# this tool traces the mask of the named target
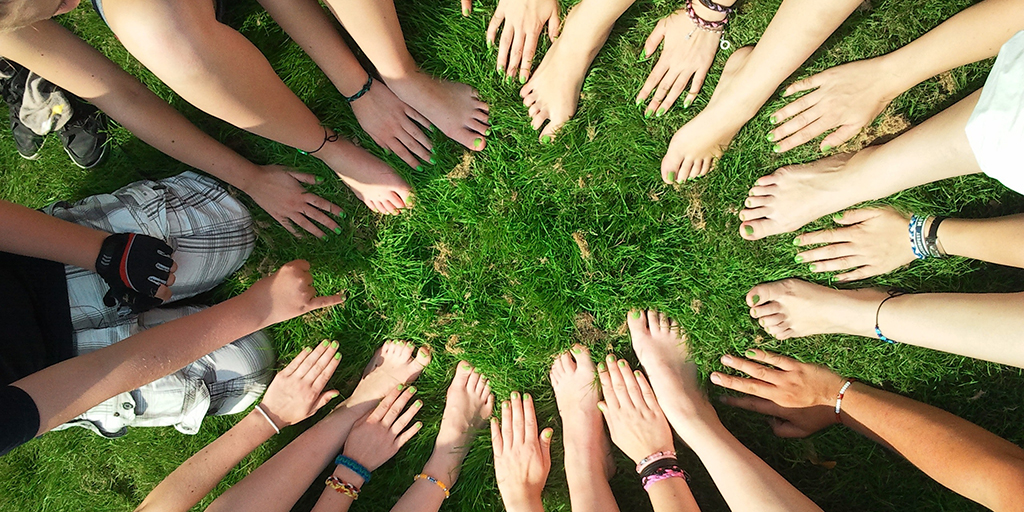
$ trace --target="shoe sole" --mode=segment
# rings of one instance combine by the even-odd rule
[[[38,148],[36,153],[31,155],[26,155],[18,151],[19,156],[20,156],[24,159],[32,161],[36,161],[40,157],[42,148],[45,144],[45,137],[43,140],[43,144],[40,144],[39,148]]]
[[[87,166],[80,164],[75,158],[67,147],[64,148],[66,153],[74,164],[78,167],[82,169],[90,169],[95,167],[101,163],[104,159],[108,151],[108,147],[106,143],[101,146],[102,148],[101,153],[99,157],[95,162]]]

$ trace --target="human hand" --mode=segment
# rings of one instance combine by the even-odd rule
[[[147,235],[134,233],[118,233],[105,237],[95,262],[95,271],[108,284],[109,289],[103,299],[105,305],[112,307],[116,305],[127,307],[134,313],[141,313],[153,308],[170,299],[172,294],[169,288],[175,281],[174,273],[177,269],[177,264],[172,260],[173,249],[164,241]]]
[[[278,428],[293,425],[311,416],[318,410],[340,394],[337,390],[322,391],[340,362],[341,354],[337,352],[338,343],[325,340],[314,348],[306,347],[282,370],[276,375],[268,387],[261,402],[261,407]]]
[[[891,207],[851,210],[833,217],[835,222],[847,227],[830,230],[823,230],[799,235],[794,242],[801,246],[820,244],[826,245],[799,253],[795,256],[797,263],[810,263],[812,272],[827,272],[854,269],[834,277],[839,281],[852,281],[883,274],[910,263],[915,259],[907,233],[909,218]]]
[[[338,224],[326,214],[337,215],[343,213],[340,207],[306,190],[301,184],[317,184],[317,177],[309,174],[291,171],[280,165],[258,166],[258,176],[245,191],[254,201],[294,236],[301,237],[295,227],[296,225],[319,238],[324,238],[326,234],[312,222],[314,221],[326,227],[329,231],[340,232]]]
[[[598,407],[604,415],[612,441],[637,464],[646,457],[657,452],[673,451],[673,442],[672,431],[649,383],[640,371],[632,372],[628,363],[622,359],[616,360],[614,354],[608,354],[605,364],[599,365],[598,370],[604,401],[598,403]]]
[[[525,84],[529,78],[539,38],[546,23],[549,39],[553,42],[558,37],[560,29],[560,14],[557,0],[500,0],[487,28],[487,40],[489,48],[494,46],[499,27],[504,24],[498,44],[497,71],[511,77],[518,71],[520,84]]]
[[[722,364],[740,371],[753,378],[747,378],[732,376],[718,372],[712,372],[710,379],[716,385],[768,400],[783,408],[800,409],[821,406],[834,406],[836,396],[846,380],[825,367],[801,362],[791,358],[760,350],[749,350],[745,353],[748,359],[726,355],[721,358]],[[753,362],[752,360],[766,363],[774,368]]]
[[[682,106],[687,109],[696,97],[712,64],[720,43],[721,35],[703,30],[696,26],[683,8],[660,20],[646,41],[644,49],[644,59],[651,57],[657,50],[659,45],[664,41],[662,52],[657,62],[645,82],[636,99],[636,105],[640,104],[655,92],[645,112],[645,116],[655,115],[660,116],[670,109],[689,83],[689,89]]]
[[[395,455],[400,448],[420,430],[422,424],[417,422],[407,429],[409,423],[422,406],[422,402],[418,399],[402,414],[403,409],[415,393],[416,387],[406,387],[399,385],[390,391],[367,417],[356,424],[351,431],[344,446],[343,455],[357,462],[370,471],[375,470]]]
[[[518,392],[513,392],[509,401],[503,402],[501,406],[501,421],[491,418],[491,433],[496,479],[503,501],[508,510],[537,510],[541,500],[541,494],[551,468],[550,446],[554,430],[545,428],[539,435],[536,414],[532,398],[529,394],[524,394],[521,400]]]
[[[768,141],[777,143],[778,152],[783,152],[807,142],[832,129],[836,130],[822,140],[820,147],[821,151],[826,151],[843,143],[857,134],[877,117],[891,100],[902,91],[892,91],[890,87],[893,81],[884,74],[878,59],[868,59],[834,67],[788,86],[782,96],[787,97],[799,92],[814,90],[774,113],[770,119],[773,123],[783,123],[768,133]]]
[[[285,264],[276,272],[258,281],[242,295],[252,299],[256,308],[265,314],[269,325],[288,320],[314,310],[339,304],[342,300],[341,295],[318,296],[312,285],[312,277],[309,271],[310,265],[306,260],[295,260]]]
[[[782,407],[771,401],[762,398],[751,396],[738,397],[722,395],[720,401],[728,405],[741,408],[769,416],[767,422],[777,436],[785,438],[803,438],[827,427],[837,423],[833,406],[822,405],[803,408],[788,408]]]
[[[421,128],[431,126],[430,122],[411,107],[398,98],[383,82],[374,80],[368,92],[350,104],[360,125],[374,141],[379,146],[393,152],[412,168],[421,168],[420,161],[435,163],[431,141]]]

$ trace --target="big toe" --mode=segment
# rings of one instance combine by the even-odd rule
[[[580,344],[575,344],[571,350],[571,356],[575,363],[577,368],[592,372],[596,370],[596,368],[588,348]]]
[[[474,366],[467,361],[464,360],[458,363],[454,379],[453,379],[451,387],[454,388],[463,388],[467,387],[471,376],[474,376]]]
[[[740,236],[745,239],[750,240],[758,240],[770,236],[786,232],[774,219],[765,218],[742,222],[740,228]]]
[[[645,311],[637,310],[631,310],[627,316],[627,324],[632,337],[643,336],[649,336],[650,332],[648,326]]]

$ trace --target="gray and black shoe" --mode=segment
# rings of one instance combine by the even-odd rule
[[[107,150],[107,116],[102,112],[92,105],[81,101],[72,100],[74,115],[60,131],[60,136],[64,149],[74,163],[81,168],[86,169],[92,168],[100,163],[106,154]]]
[[[9,118],[12,134],[18,153],[24,158],[31,160],[36,160],[45,141],[45,137],[38,135],[22,123],[19,115],[25,90],[25,83],[29,72],[25,67],[15,66],[5,61],[1,64],[11,69],[5,71],[12,75],[0,84],[0,93],[9,109]]]

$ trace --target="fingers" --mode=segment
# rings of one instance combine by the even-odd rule
[[[784,152],[803,144],[817,137],[834,128],[832,121],[827,121],[825,118],[819,117],[806,126],[775,145],[775,152]],[[809,117],[814,117],[818,116],[816,111]]]
[[[796,82],[787,87],[782,96],[787,97],[793,94],[800,92],[818,88],[821,84],[820,74],[816,74],[812,76]]]
[[[722,387],[750,395],[766,398],[774,386],[759,380],[737,377],[718,372],[713,372],[710,378],[711,382]]]
[[[461,0],[461,5],[462,15],[465,17],[469,17],[471,13],[472,0]]]
[[[619,403],[613,389],[611,378],[611,372],[604,361],[598,364],[598,373],[601,385],[602,394],[606,403],[611,407],[618,407]],[[607,358],[614,361],[614,359],[610,353]]]
[[[545,465],[550,465],[551,456],[550,455],[550,448],[553,436],[553,429],[547,428],[541,432],[539,441],[542,449],[542,456],[545,462]]]
[[[687,95],[684,101],[683,107],[684,109],[688,108],[696,98],[706,78],[709,67],[704,69],[696,71],[691,81],[691,85]]]
[[[393,425],[396,421],[399,415],[405,408],[416,392],[415,386],[409,386],[397,398],[384,414],[380,421],[383,425],[388,426]]]
[[[624,382],[627,396],[635,409],[645,405],[641,390],[631,369],[627,361],[620,359],[618,365],[619,374]]]
[[[324,226],[331,232],[339,232],[339,227],[337,223],[318,208],[312,207],[314,208],[309,208],[304,213],[308,218]]]
[[[833,215],[833,219],[836,223],[847,226],[863,222],[887,213],[892,213],[900,215],[896,210],[890,207],[885,207],[881,208],[869,208],[857,209],[838,213]]]
[[[608,365],[608,372],[611,383],[611,389],[615,396],[615,400],[619,406],[632,402],[629,398],[621,372],[616,370],[616,366],[620,364],[625,364],[624,360],[617,361],[614,354],[608,354],[606,361]]]
[[[730,406],[744,409],[769,416],[778,416],[783,413],[784,409],[773,402],[759,397],[750,396],[738,397],[723,395],[718,399],[723,403]]]
[[[317,227],[302,213],[296,212],[296,213],[288,217],[291,222],[318,238],[322,238],[327,235]]]
[[[503,401],[501,413],[501,435],[503,442],[503,450],[507,450],[511,448],[514,438],[512,420],[511,401]]]
[[[560,16],[557,7],[548,20],[547,26],[548,30],[549,40],[553,43],[560,33],[561,24],[560,21]]]
[[[657,400],[656,396],[650,384],[644,375],[640,370],[635,370],[633,373],[639,387],[643,400],[651,410],[658,411],[660,410],[660,405]]]
[[[336,350],[337,346],[337,342],[333,342],[332,349],[325,353],[324,358],[328,358],[327,362],[323,366],[315,376],[312,385],[314,389],[322,390],[327,384],[339,365],[342,357]]]
[[[412,168],[415,169],[421,165],[420,161],[417,158],[402,141],[397,138],[394,138],[392,143],[388,146],[400,159]]]
[[[524,43],[523,54],[520,64],[519,77],[521,83],[525,83],[529,78],[534,56],[536,52],[539,35],[539,33],[535,33],[527,32]]]
[[[665,34],[665,25],[664,21],[660,21],[647,39],[644,45],[644,52],[643,57],[646,59],[653,55],[664,38]]]
[[[340,396],[340,392],[336,390],[329,390],[329,391],[322,393],[320,397],[315,405],[315,410],[318,410],[329,403],[330,401],[339,396]]]
[[[494,45],[498,30],[504,20],[504,16],[503,12],[499,10],[493,15],[488,25],[486,38],[489,48]]]
[[[400,448],[406,444],[415,434],[419,432],[422,427],[422,422],[416,422],[413,426],[403,432],[402,434],[397,437],[396,442],[398,448]]]
[[[511,46],[513,41],[514,31],[507,23],[502,30],[498,46],[497,65],[497,71],[505,75]]]
[[[327,296],[314,297],[309,301],[307,312],[337,305],[343,302],[345,298],[340,294]]]
[[[298,181],[308,184],[317,184],[317,177],[311,174],[292,171],[286,171],[288,174]]]
[[[519,70],[524,51],[525,41],[526,36],[523,30],[520,29],[515,31],[512,43],[510,49],[510,54],[506,70],[506,75],[510,77]]]
[[[536,414],[533,401],[531,395],[527,393],[523,395],[524,419],[524,439],[529,439],[537,437],[538,428]]]
[[[312,351],[312,347],[305,347],[287,366],[278,373],[279,376],[287,376],[293,374],[296,370],[303,362]]]
[[[496,418],[491,418],[490,423],[492,446],[493,452],[496,458],[502,456],[504,443],[502,437],[501,429]],[[507,407],[505,402],[502,405],[503,410]]]
[[[723,365],[733,368],[762,381],[772,383],[777,381],[779,376],[777,371],[740,357],[733,357],[729,355],[725,355],[720,358]]]
[[[525,440],[525,419],[522,401],[519,392],[511,392],[511,406],[510,404],[512,422],[513,444],[522,444]]]
[[[165,302],[169,301],[172,295],[171,290],[166,285],[162,285],[158,287],[154,297],[161,300]],[[168,280],[171,281],[171,279]]]
[[[795,132],[810,122],[806,117],[802,118],[796,117],[800,114],[806,111],[817,103],[816,95],[809,94],[794,101],[772,114],[769,119],[772,124],[781,124],[769,132],[774,137],[769,137],[769,141],[778,141]]]
[[[841,126],[822,140],[819,149],[824,152],[841,145],[854,137],[864,128],[864,124],[846,124]]]
[[[682,93],[686,86],[690,77],[690,76],[684,73],[678,76],[664,100],[661,107],[665,111],[671,109],[675,102]]]
[[[795,369],[798,365],[803,364],[793,358],[757,349],[752,349],[747,351],[745,355],[750,359],[763,362],[785,371],[789,371]]]
[[[423,404],[421,400],[415,400],[407,410],[399,416],[391,426],[392,433],[398,436],[411,422],[414,417],[422,407]]]
[[[384,416],[391,406],[403,392],[402,390],[405,389],[405,385],[399,385],[389,391],[389,392],[379,403],[372,413],[369,416],[367,421],[372,421],[379,422]]]
[[[303,361],[295,371],[294,375],[300,378],[304,378],[317,361],[331,348],[331,342],[325,339],[313,349],[312,353],[306,358]]]

